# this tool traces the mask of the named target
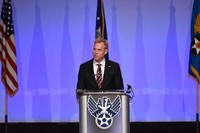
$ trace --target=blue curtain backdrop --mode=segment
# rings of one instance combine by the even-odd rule
[[[188,63],[190,40],[190,28],[193,0],[104,0],[104,5],[109,46],[109,59],[116,61],[120,64],[124,80],[124,84],[131,84],[135,93],[135,95],[130,105],[131,121],[195,121],[195,83],[192,79],[188,77]],[[80,64],[91,58],[92,47],[95,36],[95,31],[97,0],[12,0],[17,54],[17,58],[19,85],[19,90],[15,96],[9,98],[9,122],[52,122],[77,122],[79,116],[78,105],[75,92],[78,72]],[[0,81],[0,122],[4,122],[5,98],[5,89]]]

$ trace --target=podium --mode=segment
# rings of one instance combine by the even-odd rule
[[[126,93],[121,91],[122,92],[115,92],[117,91],[111,92],[90,92],[82,90],[84,91],[78,95],[79,103],[79,133],[128,133],[130,132],[130,128],[129,107],[129,100],[130,96]]]

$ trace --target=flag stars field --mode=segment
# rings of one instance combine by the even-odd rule
[[[196,49],[196,52],[198,56],[200,52],[200,41],[198,39],[194,38],[195,42],[195,43],[192,48],[195,49]]]

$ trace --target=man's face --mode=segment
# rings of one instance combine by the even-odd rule
[[[107,48],[106,50],[105,46],[103,42],[98,43],[94,44],[93,51],[93,57],[96,62],[101,62],[104,57],[107,53]]]

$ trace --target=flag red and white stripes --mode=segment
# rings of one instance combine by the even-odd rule
[[[4,85],[8,93],[13,96],[17,91],[18,89],[17,74],[16,55],[16,51],[14,37],[14,29],[12,17],[12,11],[11,0],[3,0],[1,16],[0,25],[0,56],[2,67],[2,71],[1,78]]]

